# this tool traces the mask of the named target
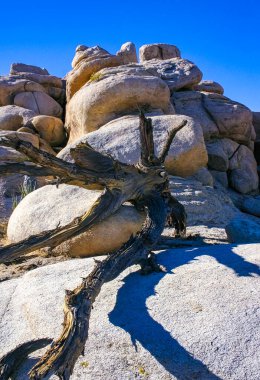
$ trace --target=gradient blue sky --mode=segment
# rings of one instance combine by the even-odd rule
[[[204,74],[204,79],[212,79],[218,81],[225,89],[225,95],[246,105],[254,111],[260,111],[260,0],[235,1],[231,0],[201,0],[123,1],[78,1],[32,1],[2,0],[0,7],[1,12],[0,33],[0,75],[8,74],[11,62],[21,62],[46,67],[52,75],[63,76],[70,70],[75,48],[79,43],[91,46],[98,44],[112,53],[116,52],[125,41],[133,41],[137,48],[146,43],[165,42],[178,46],[184,58],[190,59],[197,64]]]

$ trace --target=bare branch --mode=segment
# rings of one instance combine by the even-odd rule
[[[168,132],[169,134],[164,146],[163,146],[162,150],[159,155],[159,160],[162,164],[164,162],[168,153],[173,140],[179,130],[180,130],[187,124],[187,120],[183,120],[180,125],[176,128],[174,128],[170,131]]]
[[[50,348],[37,364],[33,368],[30,373],[30,379],[39,380],[51,375],[55,374],[64,379],[69,379],[79,355],[83,354],[86,341],[88,336],[89,321],[92,306],[103,284],[116,278],[123,270],[146,257],[146,255],[157,241],[163,230],[167,213],[166,214],[165,201],[158,193],[154,192],[146,196],[147,217],[142,230],[136,237],[132,237],[122,248],[110,255],[103,261],[97,263],[95,267],[88,277],[82,281],[82,284],[72,291],[67,291],[65,302],[63,331],[60,337]]]
[[[56,172],[52,169],[47,167],[42,167],[34,164],[30,162],[16,163],[5,163],[5,162],[0,164],[0,175],[3,176],[18,173],[31,176],[57,176]]]
[[[70,163],[56,157],[51,154],[36,148],[30,143],[19,139],[18,135],[5,137],[0,138],[0,145],[5,146],[11,147],[24,154],[29,158],[35,163],[41,166],[46,167],[54,171],[56,176],[66,178],[68,178],[83,182],[86,184],[91,183],[97,183],[103,186],[115,185],[115,179],[105,174],[101,174],[92,171],[87,168],[83,168],[76,164]]]

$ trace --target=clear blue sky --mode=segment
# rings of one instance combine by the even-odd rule
[[[138,49],[142,44],[160,42],[174,44],[180,48],[183,57],[191,60],[197,64],[204,74],[204,79],[213,79],[222,84],[225,89],[226,96],[245,104],[253,110],[260,111],[260,0],[217,0],[178,0],[144,1],[140,0],[102,1],[88,0],[62,1],[32,1],[2,0],[0,7],[1,12],[0,33],[0,75],[8,74],[11,62],[21,62],[46,67],[52,75],[63,76],[70,70],[75,48],[77,44],[99,45],[114,54],[123,42],[130,41],[134,42]]]

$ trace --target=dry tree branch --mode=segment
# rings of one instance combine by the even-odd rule
[[[59,339],[52,344],[45,354],[30,372],[30,379],[37,380],[48,378],[53,374],[58,375],[60,379],[67,380],[69,379],[79,355],[83,353],[88,334],[89,319],[92,306],[104,282],[110,281],[118,276],[121,271],[141,259],[145,259],[157,242],[167,221],[169,225],[175,227],[179,233],[183,233],[185,229],[186,214],[182,205],[172,197],[168,189],[168,177],[162,164],[166,156],[174,136],[186,123],[183,123],[169,135],[161,155],[158,159],[154,153],[153,131],[151,121],[141,113],[140,119],[141,159],[136,167],[125,165],[95,151],[87,144],[81,144],[71,151],[76,164],[70,164],[34,148],[30,151],[29,145],[16,139],[8,142],[5,138],[4,143],[17,149],[42,166],[50,168],[63,177],[105,184],[106,190],[96,203],[93,208],[76,222],[64,227],[32,237],[22,242],[0,249],[0,260],[7,260],[18,256],[42,246],[57,244],[85,230],[114,212],[127,200],[131,201],[137,208],[145,208],[147,215],[143,228],[136,236],[131,238],[122,248],[111,254],[103,262],[97,262],[95,267],[88,277],[75,289],[66,293],[65,301],[63,331]],[[20,354],[20,347],[12,351],[12,358]],[[0,370],[6,367],[4,357],[1,362]],[[96,167],[94,158],[98,159]]]

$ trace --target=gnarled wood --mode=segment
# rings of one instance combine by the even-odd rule
[[[147,255],[155,245],[159,238],[167,221],[170,226],[175,227],[178,233],[184,233],[186,217],[184,207],[172,197],[168,189],[168,177],[163,166],[163,161],[166,156],[172,140],[177,131],[186,124],[183,123],[171,133],[159,158],[155,157],[151,120],[146,118],[141,113],[140,121],[141,157],[137,167],[125,165],[95,151],[87,144],[82,144],[72,150],[72,155],[76,163],[72,165],[34,148],[31,153],[28,143],[15,140],[10,141],[4,140],[4,144],[15,148],[25,154],[37,164],[55,171],[56,175],[69,179],[78,179],[84,183],[98,183],[103,185],[107,188],[89,212],[67,226],[32,237],[22,242],[5,247],[0,250],[0,261],[12,259],[43,246],[58,244],[64,240],[76,235],[115,212],[126,200],[130,201],[138,208],[145,208],[147,215],[146,220],[140,233],[130,239],[122,248],[108,256],[104,261],[98,262],[92,272],[75,290],[66,293],[65,302],[63,330],[59,339],[53,343],[50,348],[30,372],[30,379],[39,380],[54,374],[58,375],[60,379],[67,380],[69,379],[79,355],[83,353],[88,334],[88,330],[91,308],[104,282],[113,280],[120,272],[140,259],[144,260]],[[12,352],[12,359],[20,354],[20,347]],[[3,357],[1,364],[3,369],[5,362]],[[98,160],[95,168],[94,159]]]

